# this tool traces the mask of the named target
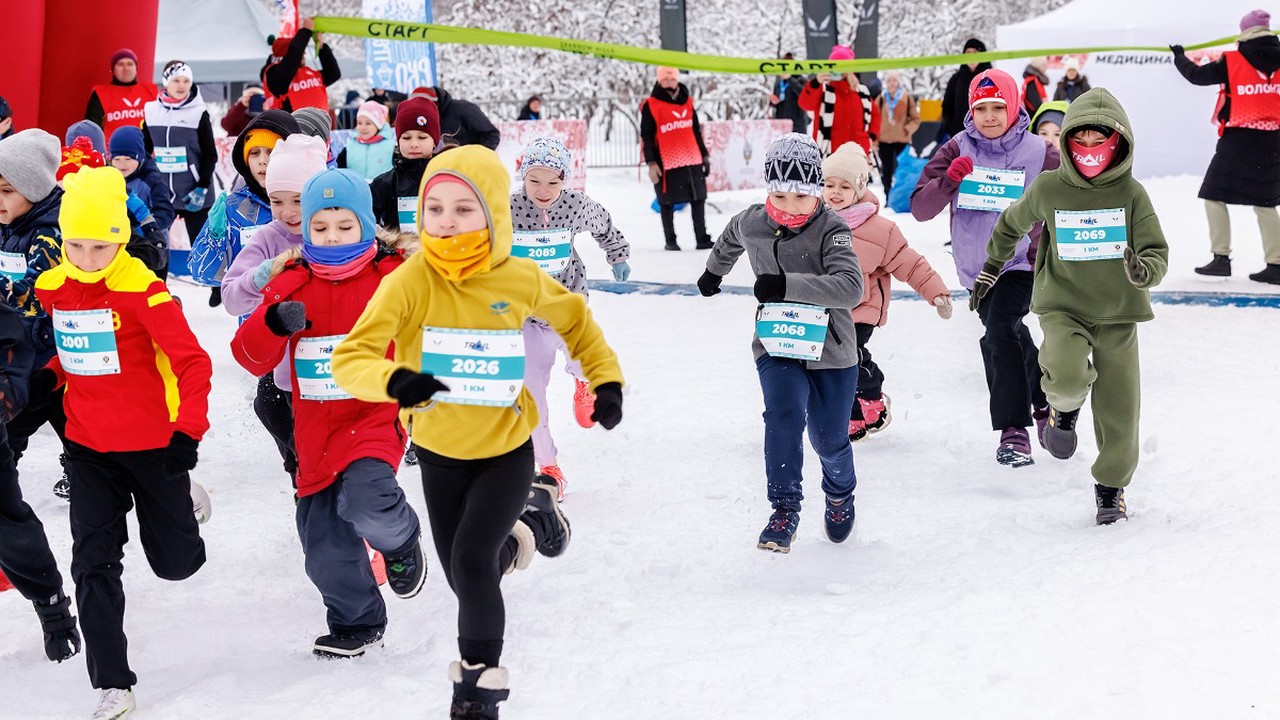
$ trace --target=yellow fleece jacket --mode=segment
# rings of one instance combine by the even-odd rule
[[[441,276],[419,252],[384,279],[353,328],[332,354],[333,379],[352,396],[370,402],[394,401],[387,389],[392,373],[401,368],[420,373],[423,326],[485,330],[520,330],[527,319],[534,316],[546,322],[562,337],[572,357],[580,362],[592,390],[607,382],[623,383],[620,365],[581,295],[568,291],[529,259],[510,257],[512,230],[509,200],[510,177],[496,153],[481,146],[466,146],[444,152],[429,163],[419,193],[419,207],[426,182],[433,174],[450,173],[469,183],[484,203],[491,235],[491,268],[458,283]],[[431,402],[402,414],[404,420],[412,419],[412,441],[439,455],[460,459],[479,459],[503,455],[527,442],[538,422],[537,410],[528,388],[521,389],[514,406],[500,407]],[[394,359],[385,358],[390,343],[394,343]]]

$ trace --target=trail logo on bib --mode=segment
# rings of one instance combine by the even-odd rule
[[[763,303],[756,312],[756,334],[767,353],[771,356],[811,361],[821,360],[828,327],[828,309],[812,305],[795,303]]]
[[[1055,232],[1054,237],[1059,259],[1065,261],[1090,261],[1122,258],[1128,241],[1127,235],[1126,212],[1124,208],[1077,211],[1055,210]]]
[[[338,386],[332,377],[331,359],[335,346],[344,339],[346,335],[332,335],[302,338],[297,342],[294,354],[294,374],[297,380],[300,395],[303,399],[320,401],[331,400],[346,400],[352,397]]]
[[[421,371],[433,375],[450,389],[446,392],[435,393],[433,401],[452,404],[509,407],[515,403],[523,386],[525,359],[524,339],[521,330],[474,330],[423,326]]]
[[[1025,188],[1025,171],[980,167],[975,167],[973,172],[962,180],[957,198],[957,207],[961,209],[996,212],[1002,211],[1010,206],[1023,195]]]
[[[512,256],[527,258],[535,261],[542,270],[554,276],[560,274],[568,267],[573,251],[571,231],[565,227],[547,230],[516,230],[513,235]]]
[[[116,339],[116,320],[110,308],[92,310],[68,311],[54,309],[52,318],[58,355],[65,372],[72,375],[93,376],[119,374],[121,370]]]

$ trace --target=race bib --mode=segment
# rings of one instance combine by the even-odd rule
[[[789,358],[801,360],[816,361],[821,358],[828,328],[828,309],[806,304],[790,303],[765,303],[758,308],[756,320],[756,333],[766,352],[773,357]]]
[[[54,310],[52,316],[58,355],[65,372],[72,375],[91,376],[117,374],[121,372],[112,311],[108,308],[77,311]]]
[[[397,206],[399,227],[401,232],[417,233],[417,206],[418,200],[417,196],[406,196],[397,198]]]
[[[155,154],[156,164],[161,172],[169,174],[185,172],[188,170],[187,149],[184,145],[177,147],[155,147]]]
[[[535,261],[542,270],[554,276],[560,274],[568,267],[573,251],[571,230],[564,228],[547,230],[515,230],[511,256],[527,258]]]
[[[346,335],[333,335],[302,338],[297,342],[294,353],[294,374],[297,380],[300,396],[307,400],[343,400],[353,397],[341,389],[332,378],[331,359],[335,346],[344,339]]]
[[[265,225],[254,225],[240,228],[239,231],[239,235],[241,247],[247,245],[252,238],[261,228],[265,227]]]
[[[27,271],[27,263],[25,255],[18,253],[14,253],[0,252],[0,274],[8,278],[12,281],[17,281],[23,279]]]
[[[977,167],[961,181],[956,207],[962,209],[997,212],[1001,212],[1022,196],[1025,182],[1025,171]]]
[[[1124,208],[1081,211],[1055,210],[1055,240],[1059,259],[1066,261],[1090,261],[1122,258],[1127,244],[1127,228]]]
[[[433,400],[446,403],[506,407],[514,404],[523,386],[525,356],[523,335],[520,330],[471,330],[431,327],[423,327],[421,371],[432,375],[449,387],[449,391],[433,395]]]

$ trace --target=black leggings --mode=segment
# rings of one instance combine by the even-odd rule
[[[441,567],[458,600],[458,644],[462,660],[492,667],[499,664],[505,627],[505,609],[500,587],[503,570],[511,561],[511,547],[506,540],[524,509],[534,478],[533,448],[531,439],[515,450],[496,457],[472,460],[460,460],[440,455],[414,445],[422,475],[427,513]]]
[[[294,429],[290,393],[279,388],[274,382],[273,373],[268,373],[259,379],[256,395],[253,404],[255,414],[273,439],[283,460],[284,467],[296,488],[297,459],[293,439]]]

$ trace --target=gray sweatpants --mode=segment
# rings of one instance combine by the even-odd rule
[[[1230,256],[1231,251],[1231,235],[1230,220],[1227,205],[1218,201],[1206,200],[1206,213],[1209,225],[1211,248],[1211,252],[1216,255]],[[1266,207],[1256,206],[1252,208],[1256,214],[1263,246],[1266,264],[1280,264],[1280,214],[1275,207]]]

